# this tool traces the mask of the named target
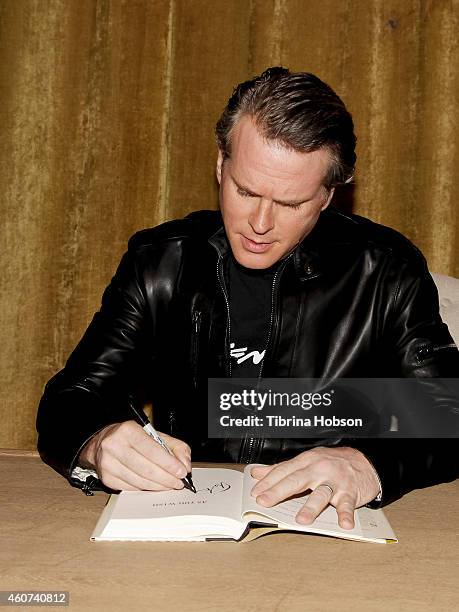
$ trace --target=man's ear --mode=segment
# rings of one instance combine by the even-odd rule
[[[327,197],[322,207],[321,206],[321,211],[325,210],[329,205],[332,199],[334,194],[335,188],[333,188],[328,191]]]
[[[219,149],[217,160],[216,169],[216,175],[219,185],[221,182],[222,168],[224,159],[222,151]]]

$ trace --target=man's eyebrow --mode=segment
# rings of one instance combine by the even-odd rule
[[[234,183],[239,189],[244,191],[248,194],[254,197],[261,197],[261,195],[255,193],[247,187],[240,184],[232,175],[231,178]],[[298,205],[308,201],[308,198],[296,201],[294,200],[284,200],[276,199],[273,201],[280,204],[289,205]]]

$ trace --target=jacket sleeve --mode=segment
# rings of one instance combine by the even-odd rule
[[[434,379],[459,377],[459,353],[446,325],[442,322],[439,313],[438,292],[422,256],[419,252],[416,258],[400,266],[398,283],[392,298],[392,309],[386,332],[387,354],[396,366],[402,377],[416,377],[420,383],[429,389],[434,411],[446,410],[455,430],[459,432],[459,400],[457,393],[445,398],[443,386]],[[393,438],[355,441],[352,445],[362,451],[372,463],[380,478],[382,486],[382,500],[369,505],[375,507],[387,505],[412,490],[454,480],[459,477],[459,454],[457,450],[457,437],[425,438]],[[415,409],[411,406],[405,408],[415,415]]]
[[[150,324],[142,282],[138,274],[135,249],[130,249],[123,257],[115,275],[104,293],[100,310],[94,317],[83,337],[69,358],[64,368],[48,382],[40,402],[37,416],[38,450],[43,460],[75,484],[70,477],[80,450],[93,435],[108,425],[133,418],[128,411],[127,395],[134,382],[138,367],[145,359],[146,344],[145,339]]]
[[[363,453],[371,462],[379,476],[381,482],[382,492],[381,500],[371,502],[367,505],[372,508],[377,508],[388,505],[414,489],[423,488],[446,482],[453,481],[459,477],[459,462],[457,448],[457,439],[400,439],[391,439],[361,440],[351,445]]]

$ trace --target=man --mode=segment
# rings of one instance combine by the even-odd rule
[[[237,87],[216,127],[219,150],[217,164],[221,212],[202,211],[134,236],[87,332],[61,372],[48,383],[38,413],[39,449],[43,459],[77,485],[75,468],[93,468],[105,486],[114,489],[160,490],[183,487],[181,480],[191,468],[191,460],[259,462],[270,464],[252,471],[259,481],[252,492],[260,504],[270,506],[298,492],[313,491],[296,520],[309,524],[329,503],[336,507],[341,527],[352,528],[354,509],[364,504],[385,505],[412,489],[457,478],[459,465],[448,444],[427,440],[389,440],[207,439],[207,378],[233,376],[317,378],[360,377],[454,377],[459,371],[459,353],[439,316],[436,290],[421,253],[398,233],[356,216],[345,216],[329,208],[335,187],[351,180],[355,162],[353,122],[340,98],[315,76],[275,67]],[[155,425],[175,454],[169,455],[134,422],[128,402],[152,399]]]

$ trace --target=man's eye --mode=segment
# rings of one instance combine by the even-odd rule
[[[253,197],[252,194],[251,194],[246,191],[242,189],[238,188],[237,191],[238,194],[244,197]]]
[[[302,204],[302,202],[298,203],[278,203],[282,206],[287,208],[296,209],[300,208]]]

